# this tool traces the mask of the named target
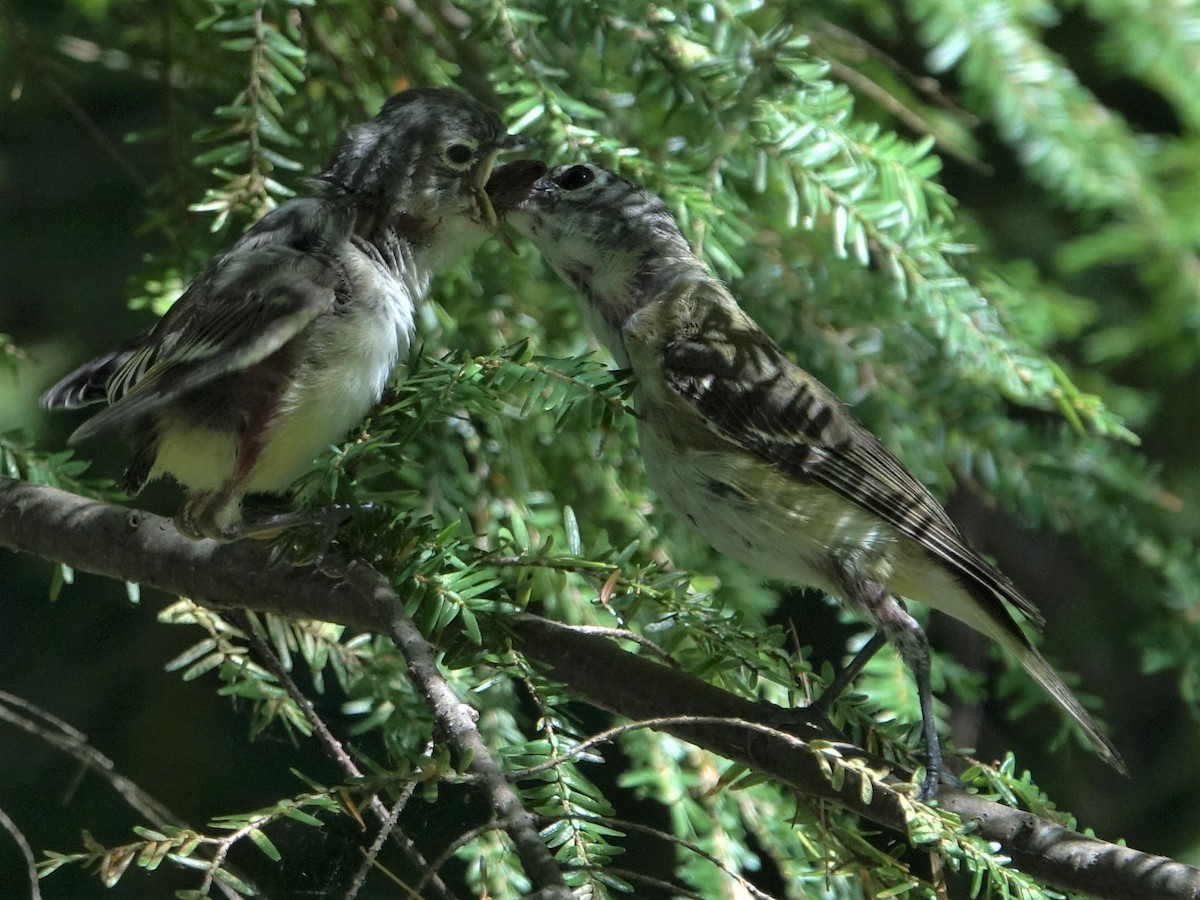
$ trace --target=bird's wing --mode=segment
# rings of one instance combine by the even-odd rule
[[[122,348],[91,360],[70,373],[44,392],[40,400],[43,410],[72,409],[108,401],[107,386],[113,376],[130,358],[141,350],[152,331],[147,329],[128,342]]]
[[[676,317],[670,330],[674,337],[661,346],[662,375],[672,391],[694,408],[711,430],[803,482],[823,486],[873,514],[947,565],[968,587],[983,587],[970,592],[1001,622],[1013,621],[996,596],[1004,597],[1040,629],[1045,620],[1037,608],[1010,581],[970,549],[951,520],[930,493],[884,445],[859,423],[828,389],[789,360],[782,351],[732,300],[716,291],[710,297],[692,296],[686,303],[682,318]]]
[[[280,349],[335,303],[336,276],[328,262],[288,247],[272,245],[232,251],[203,273],[157,325],[108,375],[105,391],[110,406],[84,424],[71,436],[72,443],[155,413],[179,397],[226,373],[247,368]]]

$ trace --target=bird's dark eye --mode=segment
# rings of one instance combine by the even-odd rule
[[[576,165],[569,168],[553,179],[564,190],[572,191],[581,188],[594,181],[595,177],[593,171],[586,166]]]
[[[456,143],[449,146],[445,152],[445,156],[448,162],[459,167],[465,166],[471,162],[474,156],[474,148],[467,144],[461,143]]]

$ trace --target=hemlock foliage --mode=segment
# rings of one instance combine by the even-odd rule
[[[1134,782],[1118,785],[1072,741],[1030,681],[994,657],[989,675],[970,675],[957,658],[940,654],[934,680],[949,704],[976,709],[988,692],[988,730],[954,716],[958,745],[981,741],[969,786],[1072,825],[1025,772],[1052,773],[1064,796],[1079,797],[1108,839],[1146,828],[1115,793],[1128,790],[1149,810],[1167,801],[1154,773],[1186,766],[1196,742],[1186,721],[1171,749],[1143,752],[1142,672],[1163,672],[1193,714],[1200,691],[1195,414],[1200,298],[1197,66],[1200,10],[1191,2],[943,0],[635,4],[237,0],[84,0],[36,13],[8,0],[0,22],[9,105],[43,102],[55,117],[73,114],[65,99],[93,79],[132,78],[147,84],[146,129],[86,147],[95,155],[140,154],[149,255],[130,280],[130,303],[162,312],[208,257],[317,170],[341,126],[368,118],[392,92],[411,84],[454,84],[503,110],[511,129],[538,137],[547,161],[597,160],[665,197],[686,233],[760,323],[844,399],[919,476],[979,528],[967,530],[1048,611],[1047,646],[1127,749]],[[1056,897],[946,817],[913,803],[907,838],[888,834],[649,728],[632,728],[575,756],[571,748],[615,722],[569,695],[507,644],[504,618],[525,608],[556,620],[640,631],[686,670],[737,693],[791,706],[827,679],[848,633],[818,598],[764,584],[659,514],[643,480],[624,385],[592,343],[571,295],[525,246],[515,256],[494,240],[438,283],[420,315],[424,347],[379,408],[297,491],[303,504],[372,503],[341,532],[342,543],[392,577],[415,622],[443,646],[450,683],[480,712],[479,731],[511,771],[528,770],[516,785],[581,897],[938,896]],[[188,629],[194,643],[166,667],[232,697],[254,738],[311,742],[313,721],[279,672],[295,677],[366,774],[351,784],[332,767],[280,775],[291,793],[222,810],[199,829],[116,831],[77,817],[66,833],[91,829],[79,846],[51,846],[46,870],[85,864],[125,890],[171,866],[187,874],[180,897],[251,889],[243,874],[302,865],[285,823],[354,832],[357,802],[414,794],[400,820],[424,853],[425,868],[391,848],[378,861],[422,896],[518,897],[529,885],[503,833],[488,825],[390,641],[325,624],[253,616],[238,621],[179,599],[161,609],[159,622]],[[875,660],[836,716],[854,737],[909,766],[917,765],[915,691],[890,650]],[[111,491],[25,418],[23,429],[0,438],[6,474],[110,497]],[[42,377],[2,322],[0,360],[24,377],[3,389],[27,407]],[[78,331],[113,298],[76,298]],[[344,874],[315,876],[305,889],[341,897]],[[1065,598],[1038,564],[1078,575]],[[1181,825],[1159,852],[1196,853]],[[262,852],[230,868],[225,853],[240,843]],[[994,530],[1057,536],[1051,549]],[[280,553],[303,553],[312,534],[287,536]],[[377,872],[364,893],[402,892]],[[1080,796],[1091,783],[1112,784],[1113,799]],[[793,654],[815,641],[828,655]]]

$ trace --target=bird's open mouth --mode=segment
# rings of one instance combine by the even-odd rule
[[[478,174],[473,187],[480,223],[495,233],[498,228],[498,212],[494,204],[495,193],[492,186],[498,175],[501,184],[510,185],[503,194],[506,198],[509,191],[514,189],[511,184],[514,180],[526,178],[524,174],[536,166],[541,168],[532,175],[524,189],[525,193],[546,167],[542,164],[532,160],[523,160],[508,164],[493,171],[497,157],[502,153],[535,151],[541,147],[538,141],[524,135],[508,135],[484,160],[477,170]]]
[[[504,213],[516,209],[529,195],[534,184],[547,170],[546,165],[538,160],[525,159],[511,162],[496,168],[491,174],[486,184],[486,191],[493,214],[502,217]]]
[[[481,215],[485,204],[490,218],[490,229],[510,250],[515,252],[516,248],[509,234],[499,223],[505,213],[515,209],[528,197],[534,183],[547,169],[546,165],[536,160],[518,160],[498,167],[491,171],[483,189],[480,193],[480,202]]]

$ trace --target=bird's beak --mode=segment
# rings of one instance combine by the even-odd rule
[[[538,160],[523,159],[508,163],[495,169],[487,182],[486,191],[494,216],[498,210],[500,217],[520,207],[529,196],[535,183],[547,170],[546,165]],[[515,245],[502,223],[494,232],[509,249],[515,251]]]
[[[498,217],[487,188],[497,158],[501,153],[512,152],[522,152],[540,147],[538,141],[523,135],[507,135],[483,161],[479,167],[473,188],[481,224],[500,237],[510,250],[515,250],[510,238],[500,230]]]
[[[473,188],[481,223],[491,231],[496,232],[498,224],[498,220],[495,209],[487,192],[486,187],[496,160],[499,154],[508,148],[502,146],[492,151],[483,161],[478,168]]]

